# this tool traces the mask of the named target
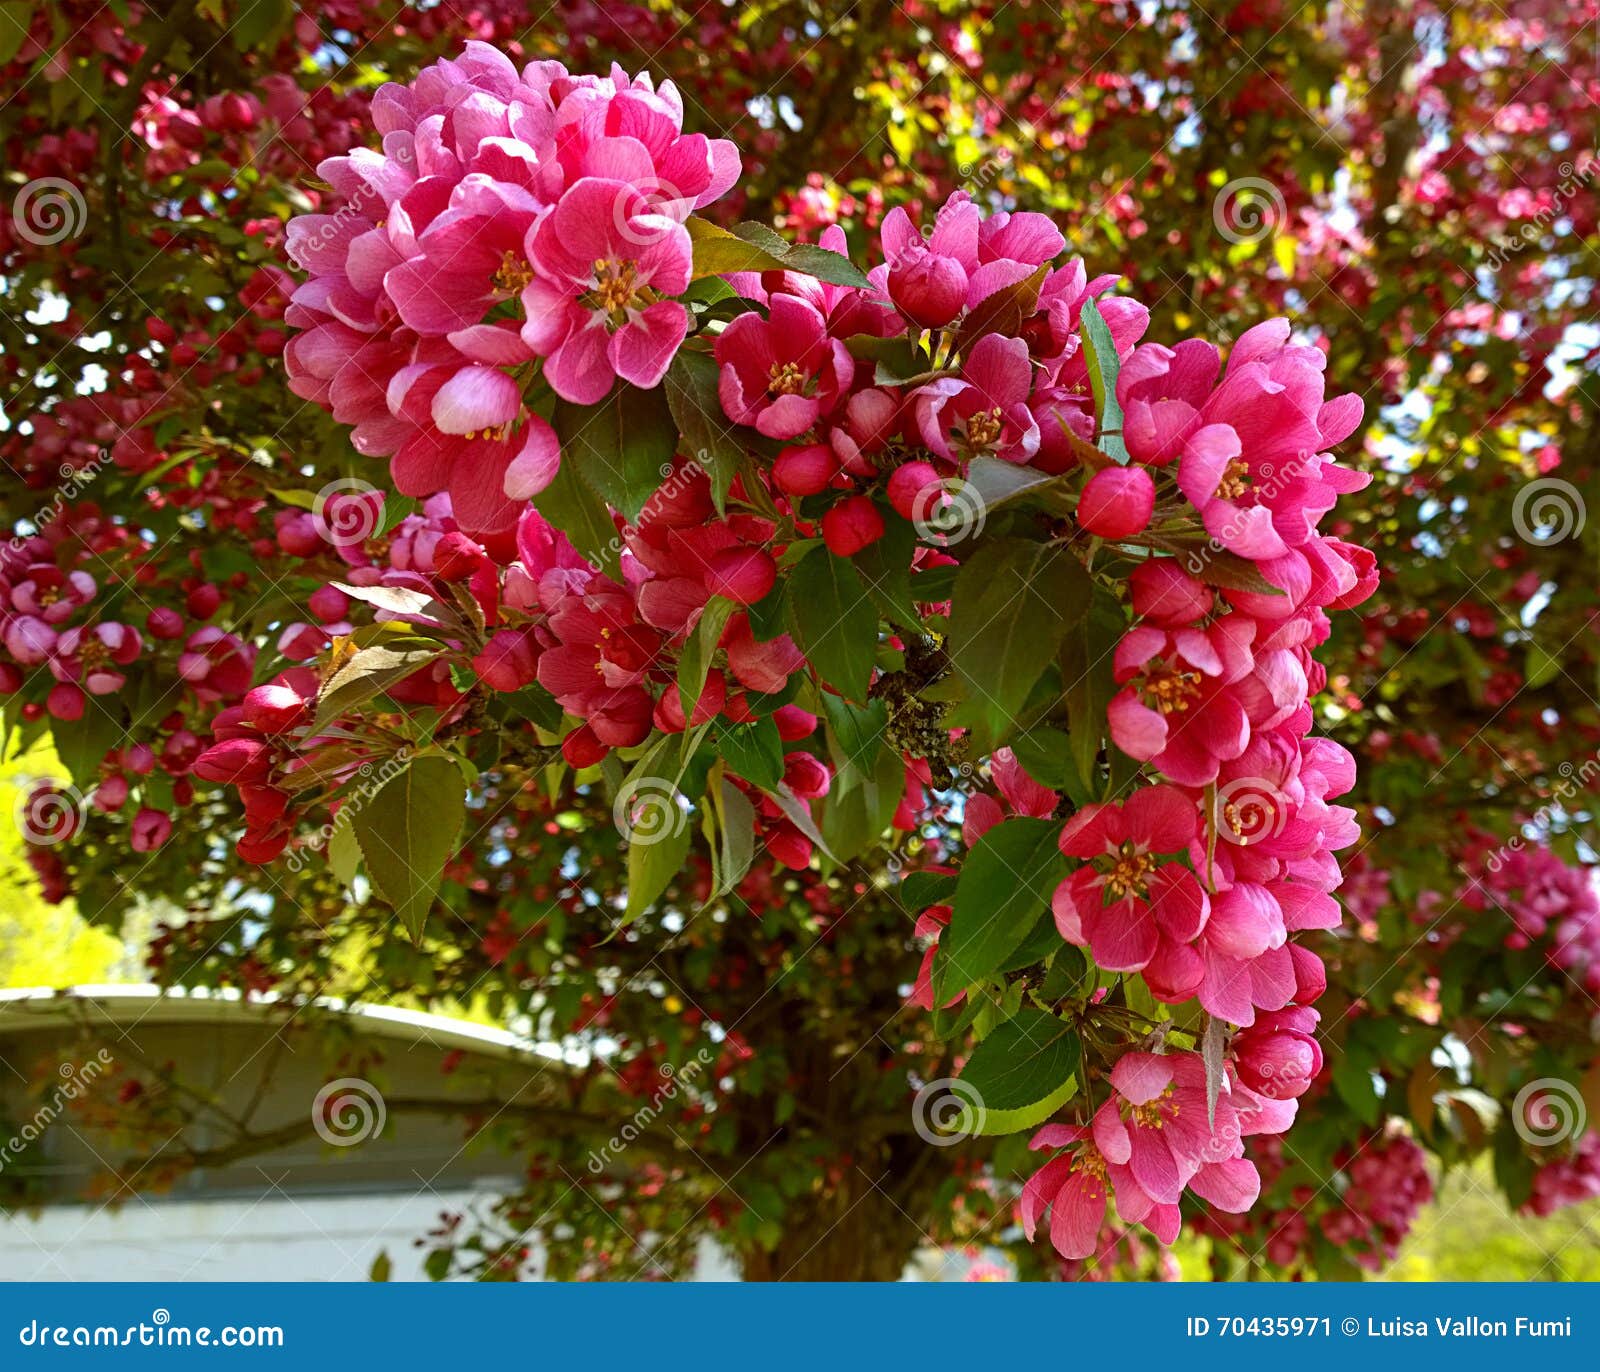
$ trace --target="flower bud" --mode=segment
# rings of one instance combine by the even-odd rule
[[[792,496],[818,495],[840,471],[838,461],[831,449],[825,444],[812,444],[807,446],[786,448],[775,461],[772,473],[774,483],[780,491]]]
[[[889,296],[907,317],[923,328],[940,328],[952,321],[963,309],[968,285],[966,272],[958,260],[928,251],[914,249],[902,255],[891,267],[888,277]]]
[[[1077,509],[1077,521],[1086,530],[1100,537],[1115,539],[1130,537],[1143,531],[1149,523],[1154,504],[1154,483],[1149,473],[1142,466],[1105,468],[1090,478],[1080,497]]]
[[[869,497],[857,495],[847,498],[829,509],[822,519],[822,536],[830,552],[838,556],[851,556],[873,543],[885,533],[885,525],[880,513]]]

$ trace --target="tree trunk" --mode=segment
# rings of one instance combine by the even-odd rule
[[[830,1193],[792,1203],[783,1218],[783,1237],[772,1251],[754,1250],[743,1256],[742,1273],[746,1281],[897,1281],[924,1238],[920,1231],[879,1187],[887,1185],[887,1176],[876,1186],[855,1167]]]

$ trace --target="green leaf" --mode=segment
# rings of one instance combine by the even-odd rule
[[[731,614],[737,608],[731,600],[713,595],[706,604],[694,630],[680,652],[677,673],[677,685],[680,703],[686,718],[691,718],[707,679],[712,659]]]
[[[845,257],[816,245],[790,244],[768,226],[752,222],[740,223],[730,232],[694,215],[687,222],[693,248],[693,274],[695,278],[737,272],[792,271],[837,285],[866,288],[871,281]]]
[[[941,938],[933,972],[937,1002],[947,1001],[954,992],[995,972],[1029,935],[1066,872],[1066,860],[1058,849],[1059,822],[1019,816],[988,829],[966,856],[954,896],[950,925]]]
[[[355,877],[361,858],[361,850],[353,826],[349,823],[335,823],[325,849],[325,854],[330,868],[341,885],[348,887]]]
[[[784,767],[782,741],[775,722],[770,716],[748,724],[728,726],[721,729],[718,738],[718,746],[729,768],[737,775],[767,791],[773,791],[782,779]]]
[[[577,461],[568,461],[565,452],[556,475],[549,486],[533,498],[534,507],[552,524],[566,534],[580,553],[601,570],[609,570],[618,561],[620,545],[615,524],[604,500],[596,489],[578,475]]]
[[[1081,1053],[1080,1037],[1065,1023],[1049,1013],[1026,1006],[996,1028],[976,1047],[961,1074],[963,1113],[958,1129],[962,1132],[985,1135],[1010,1134],[1034,1127],[1059,1110],[1076,1092]]]
[[[20,3],[15,0],[0,4],[0,65],[8,64],[14,59],[27,36],[31,24],[33,5],[25,0]]]
[[[784,255],[783,260],[785,268],[834,285],[867,289],[871,287],[870,279],[844,256],[821,246],[803,243],[792,245]]]
[[[722,813],[721,842],[721,859],[722,877],[721,888],[713,894],[713,899],[735,888],[748,871],[753,859],[756,816],[754,808],[745,794],[724,777],[719,780],[718,798]]]
[[[1113,652],[1127,626],[1122,605],[1107,590],[1095,589],[1088,614],[1066,633],[1060,653],[1062,686],[1066,699],[1069,744],[1072,758],[1086,795],[1098,800],[1102,790],[1097,764],[1106,734],[1106,710],[1116,690],[1113,672]]]
[[[675,789],[669,797],[659,798],[664,810],[662,823],[639,831],[629,843],[627,851],[627,901],[623,923],[632,923],[657,901],[683,867],[691,845],[692,835],[687,815],[680,810]]]
[[[903,907],[918,913],[932,905],[947,904],[957,888],[958,874],[926,871],[917,871],[906,874],[902,879],[899,890],[899,898]]]
[[[1559,657],[1537,642],[1531,642],[1527,648],[1524,670],[1527,688],[1538,688],[1549,682],[1560,672],[1562,664]]]
[[[620,383],[605,400],[594,406],[580,406],[559,400],[551,418],[561,443],[561,470],[572,464],[613,509],[619,510],[630,524],[636,522],[642,509],[670,473],[679,435],[663,389],[644,390]]]
[[[120,715],[120,707],[99,697],[88,697],[81,718],[75,721],[52,720],[50,727],[56,754],[78,788],[87,794],[98,781],[100,765],[107,752],[123,743],[125,732]]]
[[[847,559],[835,557],[821,544],[808,552],[791,573],[788,603],[791,633],[817,674],[851,700],[864,701],[873,669],[878,637],[878,614],[855,569]]]
[[[852,557],[852,561],[884,617],[904,628],[915,630],[921,627],[922,618],[912,597],[911,565],[916,549],[916,535],[912,524],[895,513],[885,513],[885,534]]]
[[[902,759],[894,751],[884,750],[877,756],[872,773],[864,774],[854,769],[843,770],[835,777],[828,793],[821,801],[821,830],[833,860],[847,862],[866,851],[882,839],[887,832],[904,790],[905,770]]]
[[[380,694],[437,658],[445,651],[444,645],[436,639],[400,632],[383,641],[358,649],[324,684],[319,695],[313,729],[321,728],[348,711]]]
[[[734,425],[725,417],[718,391],[718,366],[709,355],[688,349],[680,349],[663,382],[667,401],[680,436],[679,449],[694,458],[708,473],[713,500],[719,515],[725,514],[726,498],[733,482],[743,469],[747,458]]]
[[[1057,516],[1071,515],[1077,505],[1073,489],[1075,481],[1063,476],[1055,476],[1011,462],[980,456],[970,462],[966,479],[967,487],[978,499],[980,508],[987,514],[1008,504],[1029,505],[1044,509]]]
[[[1101,432],[1099,448],[1120,465],[1129,464],[1130,456],[1122,437],[1123,415],[1115,392],[1120,364],[1114,339],[1094,300],[1086,300],[1082,308],[1080,324],[1089,375]]]
[[[1011,735],[1028,695],[1051,662],[1068,630],[1087,613],[1093,586],[1081,562],[1064,545],[1018,540],[988,542],[964,565],[956,581],[950,619],[950,657],[981,730],[976,743],[987,752]]]
[[[465,818],[466,787],[458,766],[448,757],[435,753],[416,757],[356,810],[354,798],[346,804],[353,810],[351,821],[368,873],[378,892],[395,910],[414,942],[419,941],[428,910],[434,901],[445,864],[454,853]]]
[[[864,707],[855,706],[837,696],[824,692],[821,701],[828,723],[832,756],[837,768],[841,771],[852,769],[859,778],[874,775],[887,724],[887,705],[881,700],[874,700]]]

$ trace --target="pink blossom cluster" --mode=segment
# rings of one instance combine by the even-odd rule
[[[1566,1207],[1600,1196],[1600,1129],[1590,1127],[1575,1143],[1570,1152],[1553,1158],[1539,1166],[1533,1173],[1530,1196],[1521,1208],[1523,1213],[1546,1217]]]
[[[522,70],[489,45],[471,41],[462,56],[426,67],[411,83],[383,86],[370,107],[383,145],[324,160],[318,170],[336,191],[331,212],[299,216],[288,225],[287,252],[311,278],[296,290],[285,319],[300,332],[285,350],[291,388],[353,427],[352,442],[364,454],[389,457],[392,483],[403,494],[422,498],[446,490],[462,528],[479,535],[509,532],[521,501],[543,489],[558,470],[559,446],[551,425],[528,407],[535,361],[555,395],[581,405],[602,400],[617,379],[645,389],[657,385],[688,329],[688,311],[675,297],[689,285],[693,258],[685,218],[727,191],[740,172],[733,144],[682,132],[682,100],[670,82],[656,89],[648,78],[573,76],[558,62],[534,62]]]
[[[1034,1135],[1030,1147],[1059,1151],[1026,1182],[1019,1205],[1022,1224],[1031,1238],[1048,1208],[1052,1246],[1066,1259],[1088,1258],[1098,1250],[1111,1196],[1121,1220],[1148,1228],[1162,1243],[1173,1243],[1180,1230],[1180,1200],[1186,1191],[1224,1212],[1247,1212],[1260,1194],[1260,1177],[1245,1153],[1244,1138],[1256,1134],[1279,1134],[1293,1123],[1297,1102],[1257,1093],[1231,1073],[1209,1116],[1205,1067],[1197,1053],[1124,1053],[1110,1073],[1110,1093],[1087,1127],[1060,1123],[1047,1124]]]
[[[1518,841],[1513,845],[1501,845],[1471,861],[1471,878],[1460,894],[1463,907],[1475,911],[1499,910],[1509,917],[1514,927],[1505,940],[1506,948],[1517,949],[1538,945],[1549,963],[1574,979],[1591,995],[1600,994],[1600,895],[1596,892],[1590,869],[1568,863],[1546,846]]]
[[[1329,1185],[1304,1182],[1290,1188],[1283,1205],[1259,1208],[1244,1216],[1210,1211],[1199,1227],[1215,1236],[1227,1239],[1287,1270],[1298,1267],[1323,1268],[1313,1249],[1320,1241],[1341,1250],[1361,1267],[1376,1272],[1394,1258],[1421,1209],[1433,1199],[1434,1191],[1423,1150],[1411,1137],[1391,1129],[1356,1140],[1332,1159],[1335,1175]],[[1266,1186],[1272,1186],[1292,1163],[1280,1138],[1264,1138],[1253,1142],[1250,1150]]]
[[[119,585],[102,583],[90,567],[141,582],[142,543],[85,501],[42,523],[41,532],[0,544],[0,696],[24,696],[16,712],[25,723],[49,718],[68,724],[101,724],[106,717],[118,725],[116,743],[100,758],[93,787],[85,786],[87,803],[100,813],[121,813],[135,794],[147,798],[133,809],[128,841],[136,853],[160,849],[172,832],[171,809],[189,806],[196,796],[189,775],[206,742],[207,718],[221,704],[239,697],[250,685],[256,653],[254,646],[208,620],[224,605],[224,589],[196,575],[176,582],[183,609],[122,594]],[[34,844],[28,855],[50,899],[68,894],[63,865],[51,846],[63,835],[31,832],[24,822],[24,837]],[[162,682],[176,708],[149,719],[120,702],[136,662],[141,673]],[[106,609],[114,602],[143,609],[142,629]],[[127,732],[120,727],[127,713],[133,716]]]

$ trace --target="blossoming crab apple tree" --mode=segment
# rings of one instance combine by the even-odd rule
[[[1372,556],[1317,529],[1337,499],[1367,481],[1330,455],[1360,422],[1359,400],[1325,394],[1322,354],[1276,320],[1246,332],[1225,355],[1205,341],[1142,342],[1146,311],[1089,274],[1044,215],[983,211],[959,193],[921,231],[900,211],[884,221],[881,265],[863,273],[837,230],[797,246],[757,224],[718,229],[696,213],[733,187],[739,158],[731,145],[682,133],[679,94],[644,77],[576,75],[476,44],[373,98],[375,145],[323,162],[324,205],[289,225],[288,252],[307,273],[286,310],[290,387],[348,425],[380,488],[427,503],[397,527],[408,551],[387,566],[357,565],[330,589],[371,621],[336,637],[314,671],[290,668],[218,715],[195,776],[238,787],[247,822],[240,858],[280,861],[309,820],[347,805],[334,863],[364,872],[417,937],[483,772],[516,753],[608,789],[629,844],[620,925],[649,911],[694,849],[711,862],[713,897],[743,878],[758,845],[792,868],[842,863],[913,829],[930,793],[981,767],[1000,791],[968,803],[963,856],[904,883],[932,945],[913,996],[944,1039],[973,1042],[958,1080],[958,1133],[1032,1134],[1046,1160],[1022,1193],[1021,1218],[1071,1260],[1096,1252],[1108,1207],[1170,1243],[1185,1204],[1248,1211],[1260,1183],[1244,1139],[1284,1132],[1316,1070],[1321,963],[1291,936],[1337,925],[1338,850],[1354,842],[1349,754],[1309,732],[1329,612],[1358,604],[1377,583]],[[368,798],[352,782],[400,748],[399,771]]]
[[[1518,16],[1379,4],[1332,31],[1314,6],[1286,16],[1253,3],[1206,11],[817,3],[750,14],[736,31],[716,9],[568,4],[531,26],[521,4],[475,6],[470,35],[596,71],[647,60],[685,91],[685,126],[739,141],[741,178],[695,216],[766,219],[810,240],[837,222],[866,260],[896,260],[909,239],[883,222],[895,205],[931,238],[934,208],[960,187],[982,205],[1041,210],[1152,309],[1152,337],[1229,339],[1286,305],[1327,356],[1327,389],[1364,392],[1373,487],[1318,526],[1379,554],[1384,586],[1317,651],[1330,673],[1317,718],[1361,759],[1362,850],[1345,849],[1347,922],[1303,939],[1326,961],[1321,1074],[1301,1102],[1288,1154],[1251,1138],[1267,1190],[1225,1241],[1307,1272],[1339,1272],[1376,1189],[1415,1199],[1420,1187],[1357,1177],[1378,1149],[1417,1176],[1391,1137],[1402,1128],[1447,1166],[1489,1152],[1511,1202],[1542,1207],[1592,1191],[1599,1173],[1590,1134],[1547,1140],[1524,1128],[1518,1096],[1541,1082],[1595,1095],[1586,1007],[1581,871],[1593,863],[1593,520],[1581,517],[1596,458],[1593,365],[1564,333],[1584,292],[1593,104],[1579,81],[1594,41],[1581,10],[1534,4]],[[0,112],[12,192],[0,222],[4,505],[19,541],[6,552],[0,630],[25,615],[20,659],[0,646],[0,690],[12,739],[53,735],[75,787],[43,788],[23,823],[41,889],[115,930],[130,899],[172,898],[190,921],[162,934],[149,967],[162,982],[316,991],[311,952],[370,910],[342,908],[337,879],[313,857],[328,813],[311,772],[295,849],[251,876],[252,919],[226,881],[237,802],[192,773],[217,713],[372,614],[330,583],[415,571],[443,522],[413,537],[428,501],[318,490],[375,473],[334,417],[284,391],[284,218],[310,208],[305,168],[372,142],[374,71],[405,73],[458,48],[468,20],[447,7],[228,5],[13,8],[0,17],[0,70],[15,93]],[[352,991],[370,996],[424,994],[473,935],[500,950],[523,907],[481,908],[483,893],[539,884],[527,847],[488,845],[478,831],[524,768],[543,764],[502,706],[451,728],[500,730],[502,753],[472,784],[472,835],[447,869],[423,951],[390,941]],[[986,263],[955,237],[900,269],[938,288],[897,307],[933,319]],[[65,683],[37,652],[75,628],[102,645],[102,624],[122,625],[118,653]],[[787,1010],[830,1034],[834,985],[789,974]],[[453,704],[447,664],[438,661],[375,726],[399,726],[420,697]],[[1487,879],[1510,843],[1559,855],[1562,878],[1531,858],[1515,883]],[[726,986],[693,983],[710,1025],[744,1013]],[[767,823],[747,884],[797,841]],[[986,1137],[926,1157],[925,1167],[960,1175]],[[608,1010],[648,1038],[652,1002],[623,995]],[[818,452],[798,442],[783,470],[815,481]],[[953,769],[973,801],[996,784],[979,759],[973,777]],[[833,518],[836,536],[873,529],[858,507]],[[864,1156],[839,1127],[823,1152]],[[932,1235],[939,1212],[900,1200]],[[935,906],[920,921],[928,939],[947,917]],[[1234,217],[1254,193],[1258,220]],[[1397,1233],[1398,1203],[1376,1228]]]

